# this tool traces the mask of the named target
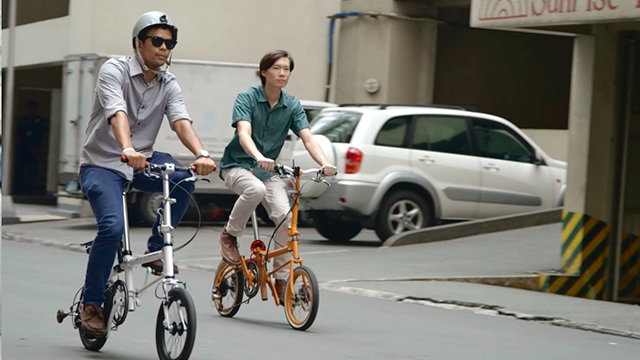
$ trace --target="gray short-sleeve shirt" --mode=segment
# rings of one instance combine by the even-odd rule
[[[161,76],[157,76],[147,85],[141,66],[135,57],[122,57],[109,60],[101,67],[96,85],[93,110],[86,132],[86,137],[80,159],[80,166],[91,165],[113,169],[130,181],[133,176],[133,169],[120,161],[122,151],[115,138],[109,119],[119,111],[123,111],[128,117],[132,144],[135,150],[148,157],[152,155],[155,142],[165,114],[172,129],[175,122],[182,119],[191,120],[184,103],[181,90],[174,75],[168,72]]]

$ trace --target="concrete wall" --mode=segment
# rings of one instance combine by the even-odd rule
[[[228,1],[216,0],[185,0],[179,1],[157,0],[152,3],[140,1],[118,0],[69,0],[69,16],[34,23],[17,27],[16,67],[60,61],[68,54],[93,52],[127,55],[131,53],[131,33],[133,25],[139,15],[149,10],[160,10],[168,13],[179,28],[179,43],[174,52],[174,58],[247,63],[258,63],[263,54],[273,49],[285,49],[291,52],[297,63],[287,90],[300,98],[324,100],[328,63],[328,16],[340,11],[340,0],[282,0],[265,2],[261,0]],[[8,40],[8,31],[2,31],[4,46]],[[48,40],[43,42],[32,41],[44,35]],[[3,65],[6,66],[6,54],[3,53]]]
[[[340,31],[340,38],[336,55],[335,84],[330,100],[340,103],[432,103],[437,29],[435,22],[426,20],[422,21],[413,21],[399,18],[362,16],[338,20]],[[341,11],[358,12],[379,12],[419,18],[427,18],[434,13],[434,8],[423,3],[400,2],[389,0],[344,0]],[[364,83],[371,78],[380,82],[380,90],[372,94],[365,91]]]
[[[568,160],[569,146],[568,142],[569,134],[569,130],[556,130],[534,129],[522,129],[526,134],[550,156],[555,159],[566,162]]]

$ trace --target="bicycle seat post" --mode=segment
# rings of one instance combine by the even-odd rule
[[[123,212],[124,220],[124,250],[123,255],[132,255],[131,249],[129,229],[128,207],[127,206],[127,194],[131,187],[131,182],[127,182],[124,187],[122,195]]]
[[[252,213],[252,226],[254,238],[254,240],[258,240],[259,238],[258,226],[257,219],[256,211],[254,210]]]

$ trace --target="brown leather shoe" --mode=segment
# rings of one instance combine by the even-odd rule
[[[140,265],[143,267],[148,267],[152,269],[155,273],[162,274],[164,267],[164,263],[159,259]],[[179,272],[178,266],[174,263],[174,274],[178,274]],[[146,252],[145,250],[145,254],[149,253],[148,249]]]
[[[237,238],[227,232],[226,227],[224,227],[220,235],[221,255],[224,261],[230,264],[235,265],[240,264],[240,256],[238,248]]]
[[[281,307],[285,305],[284,304],[285,298],[284,300],[286,285],[286,280],[276,279],[275,284],[275,289],[279,299]]]
[[[94,305],[90,304],[80,304],[80,315],[83,329],[88,332],[94,334],[98,335],[102,335],[106,333],[106,328],[104,320],[103,309]]]

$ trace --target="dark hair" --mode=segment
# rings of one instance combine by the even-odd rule
[[[294,69],[294,61],[291,55],[287,51],[283,50],[278,50],[267,53],[263,56],[260,62],[259,67],[259,76],[263,86],[265,85],[266,81],[265,77],[260,73],[267,70],[272,67],[275,62],[281,58],[285,57],[289,59],[290,63],[290,71],[292,72]]]

